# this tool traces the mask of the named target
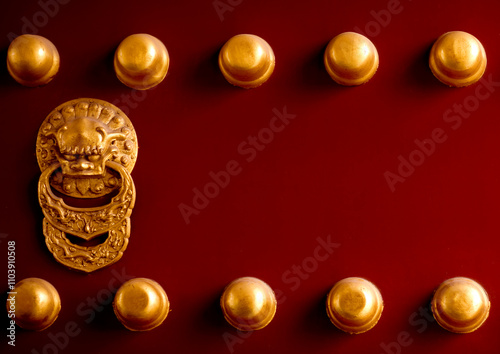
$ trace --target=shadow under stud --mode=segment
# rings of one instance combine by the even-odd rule
[[[170,308],[170,304],[166,293],[159,283],[153,280],[145,278],[134,278],[126,282],[120,287],[115,296],[113,303],[113,308],[116,316],[121,323],[128,329],[132,331],[145,331],[153,329],[161,325],[168,315]]]
[[[119,261],[127,247],[130,234],[130,217],[135,204],[136,194],[134,183],[130,174],[137,160],[138,148],[137,136],[131,122],[125,114],[115,106],[102,100],[82,98],[67,102],[57,107],[46,117],[39,130],[36,145],[36,153],[39,166],[42,172],[38,186],[38,199],[44,215],[43,228],[46,245],[57,261],[70,268],[85,272],[91,272]],[[68,205],[60,195],[73,198],[87,199],[108,198],[108,203],[102,206],[86,207],[82,208]],[[68,235],[78,238],[83,242],[106,236],[102,242],[91,246],[73,243]]]
[[[372,78],[378,69],[379,63],[379,56],[376,48],[370,40],[364,36],[360,34],[352,32],[344,32],[333,38],[328,44],[324,54],[324,65],[331,78],[339,84],[346,86],[352,86],[364,84]]]
[[[377,287],[372,283],[366,279],[354,277],[350,277],[339,281],[332,288],[327,296],[326,307],[327,313],[331,321],[336,327],[345,332],[352,334],[359,334],[368,331],[376,325],[380,318],[384,307],[382,297]]]
[[[486,53],[483,46],[479,40],[471,34],[460,31],[452,31],[441,35],[436,41],[432,47],[429,58],[429,67],[436,78],[443,83],[452,87],[464,87],[472,84],[478,81],[483,75],[485,71],[487,63]]]
[[[458,333],[469,333],[479,329],[489,316],[490,304],[488,295],[484,288],[478,283],[471,279],[463,277],[456,277],[444,281],[435,291],[431,304],[431,309],[434,317],[440,326],[451,332]]]
[[[15,323],[23,329],[40,331],[45,329],[52,325],[57,318],[61,308],[61,301],[58,292],[51,283],[39,278],[26,278],[17,283],[7,299],[7,312],[14,306],[15,312]]]
[[[59,69],[60,61],[59,53],[53,43],[44,37],[36,35],[25,34],[14,39],[9,46],[7,54],[7,67],[10,74],[17,82],[25,86],[32,87],[41,86],[50,82],[57,73]]]
[[[241,34],[235,36],[228,40],[220,50],[218,60],[220,70],[227,81],[233,85],[247,89],[258,87],[268,80],[274,71],[275,63],[275,56],[273,51],[269,44],[263,39],[255,35],[247,34]]]
[[[235,280],[227,285],[220,299],[220,303],[223,314],[228,323],[240,331],[250,331],[262,329],[268,325],[274,317],[277,307],[277,301],[274,293],[270,286],[261,280],[253,277],[243,277]]]
[[[169,54],[164,44],[157,38],[148,34],[133,34],[124,39],[119,45],[115,52],[114,61],[114,66],[115,72],[119,80],[128,87],[139,90],[146,90],[154,87],[163,81],[167,73],[169,66]]]

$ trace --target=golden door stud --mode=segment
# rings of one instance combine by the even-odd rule
[[[10,74],[17,82],[25,86],[32,87],[41,86],[46,84],[52,80],[59,70],[60,60],[59,54],[56,48],[52,42],[42,36],[25,34],[20,36],[13,40],[8,49],[7,58],[7,67]]]
[[[463,277],[456,277],[444,281],[436,290],[431,303],[431,307],[434,317],[440,326],[451,332],[460,333],[467,333],[475,331],[482,325],[489,315],[490,303],[488,295],[484,288],[474,280]]]
[[[158,39],[148,34],[133,34],[124,39],[117,48],[114,58],[114,66],[117,77],[122,83],[131,88],[139,90],[147,90],[157,85],[162,82],[166,75],[169,67],[169,54],[164,44]]]
[[[274,317],[277,307],[277,302],[273,291],[268,284],[259,279],[252,277],[243,277],[235,280],[228,284],[223,293],[220,300],[220,304],[225,318],[227,322],[237,329],[243,331],[251,331],[261,329],[268,325]]]
[[[120,322],[128,329],[134,331],[145,331],[153,329],[161,325],[169,313],[170,307],[169,301],[167,295],[162,287],[156,281],[145,278],[134,278],[124,283],[117,292],[113,304],[114,312]]]
[[[479,40],[471,34],[460,31],[452,31],[444,34],[439,37],[434,44],[430,52],[429,63],[430,68],[435,77],[443,83],[452,87],[462,87],[470,85],[476,82],[481,78],[485,71],[487,62],[486,54],[483,46]]]
[[[379,56],[376,48],[370,40],[364,36],[360,34],[352,32],[346,32],[338,35],[331,40],[327,46],[324,55],[324,64],[327,71],[333,80],[342,85],[349,86],[361,85],[370,80],[377,71],[379,64]]]
[[[52,325],[57,318],[61,308],[61,303],[59,295],[56,289],[48,282],[39,278],[26,278],[17,283],[12,291],[15,297],[15,322],[20,327],[29,330],[35,330],[40,331],[45,329]],[[7,302],[7,309],[10,305],[9,300]]]
[[[249,34],[241,34],[233,37],[226,42],[220,51],[219,56],[219,67],[226,80],[233,85],[245,88],[254,88],[259,86],[269,79],[274,70],[275,64],[275,58],[273,50],[265,40],[257,36]]]
[[[326,305],[327,313],[332,323],[341,330],[351,334],[357,334],[365,332],[374,327],[380,319],[383,309],[383,299],[377,287],[372,283],[366,279],[355,277],[351,277],[338,281],[332,288],[327,297]]]

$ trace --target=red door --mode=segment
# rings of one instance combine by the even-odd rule
[[[51,39],[62,57],[59,73],[46,87],[27,88],[11,79],[4,64],[0,79],[2,171],[0,209],[0,263],[3,268],[0,289],[8,291],[8,250],[15,240],[15,278],[40,277],[54,284],[61,298],[62,308],[56,323],[42,332],[15,329],[15,347],[9,345],[7,312],[1,335],[2,352],[37,353],[275,353],[496,353],[500,351],[499,318],[498,186],[500,167],[498,152],[500,65],[498,3],[491,1],[430,1],[390,0],[309,2],[238,0],[192,1],[94,1],[44,0],[4,3],[0,24],[0,39],[5,59],[9,43],[17,34],[34,33]],[[132,176],[138,193],[131,219],[131,238],[121,261],[87,275],[60,266],[45,245],[36,187],[41,173],[35,156],[37,132],[46,116],[61,103],[83,97],[102,99],[119,107],[128,115],[136,130],[140,152]],[[460,275],[476,280],[489,292],[491,313],[481,328],[470,334],[452,334],[436,324],[428,307],[434,291],[444,280]],[[483,43],[489,61],[482,81],[464,88],[450,88],[436,80],[428,66],[430,47],[442,33],[455,30],[470,32]],[[366,333],[351,336],[335,328],[324,310],[327,293],[339,279],[359,276],[374,282],[381,292],[385,306],[379,323]],[[120,41],[134,33],[149,33],[164,42],[171,59],[166,79],[154,89],[139,92],[120,83],[113,70],[113,55]],[[276,316],[266,328],[253,332],[238,332],[225,321],[218,302],[226,284],[241,276],[256,276],[271,285],[279,301]],[[231,36],[244,33],[256,34],[269,42],[277,59],[274,73],[262,86],[246,90],[232,86],[223,78],[216,60],[220,49]],[[111,302],[118,286],[132,277],[146,277],[161,283],[170,300],[171,311],[162,326],[147,332],[130,332],[116,319]],[[323,64],[323,52],[333,36],[348,31],[362,33],[374,43],[380,57],[380,68],[368,83],[355,87],[344,87],[331,80]]]

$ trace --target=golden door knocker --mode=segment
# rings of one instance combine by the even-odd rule
[[[135,187],[130,174],[136,162],[138,150],[137,136],[130,120],[119,108],[103,100],[82,98],[67,102],[59,106],[48,115],[42,124],[37,136],[36,151],[38,163],[42,172],[38,186],[38,199],[44,215],[43,228],[46,245],[57,261],[70,268],[86,272],[90,272],[115,263],[121,258],[127,246],[130,235],[130,218],[136,197]],[[103,206],[80,207],[68,205],[64,198],[94,199],[98,201],[109,199]],[[98,245],[85,246],[72,242],[71,236],[86,242],[107,234],[107,239]]]

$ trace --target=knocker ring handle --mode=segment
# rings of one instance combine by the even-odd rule
[[[38,134],[37,143],[37,158],[42,173],[40,177],[38,191],[39,202],[45,217],[43,229],[46,243],[50,251],[59,262],[70,268],[86,272],[90,272],[111,264],[119,260],[127,246],[130,235],[130,216],[135,203],[136,195],[135,187],[130,174],[136,162],[138,150],[137,137],[132,124],[127,116],[115,106],[102,100],[81,98],[67,102],[54,109],[43,122]],[[108,195],[114,195],[108,204],[96,207],[81,208],[70,206],[58,194],[68,197],[90,199],[98,198]],[[85,242],[107,233],[107,239],[99,245],[87,246],[71,242],[67,235],[79,238]]]

